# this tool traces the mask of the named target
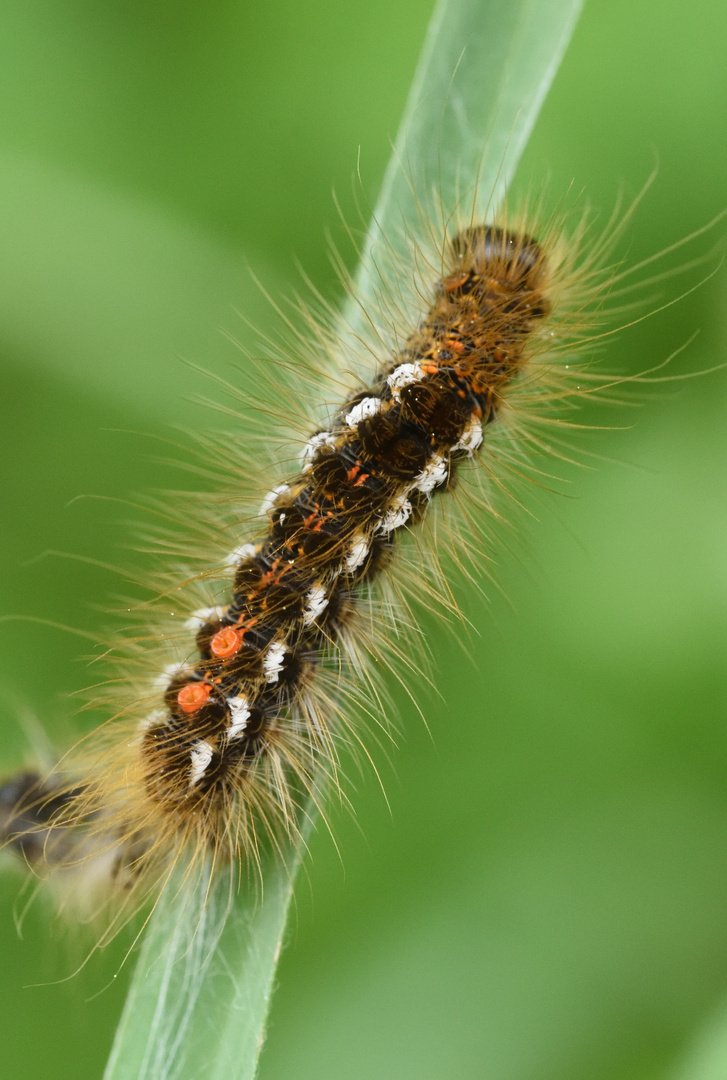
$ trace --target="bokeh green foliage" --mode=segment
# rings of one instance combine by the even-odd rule
[[[395,686],[399,749],[375,753],[392,809],[390,813],[371,771],[352,778],[356,818],[332,811],[341,860],[323,831],[314,836],[274,1005],[261,1079],[283,1076],[631,1080],[708,1080],[679,1072],[678,1060],[727,989],[726,537],[724,440],[727,375],[717,373],[632,394],[636,408],[590,410],[583,419],[610,428],[583,435],[589,469],[563,469],[565,497],[534,490],[530,511],[493,551],[491,601],[463,598],[478,633],[427,625],[438,694],[413,686],[432,733]],[[347,215],[376,193],[426,26],[430,4],[319,4],[6,2],[0,42],[0,362],[4,366],[2,613],[29,614],[94,632],[107,620],[98,610],[120,583],[102,568],[40,555],[48,547],[125,566],[133,510],[78,494],[124,499],[131,492],[186,482],[157,458],[167,452],[132,431],[170,435],[169,423],[197,427],[223,423],[186,399],[212,390],[177,354],[227,376],[241,356],[215,328],[251,340],[234,307],[264,326],[271,314],[246,272],[247,261],[275,293],[296,289],[295,255],[326,295],[337,295],[322,235],[337,223],[329,189],[335,185]],[[727,15],[717,0],[690,4],[595,0],[587,6],[527,152],[516,188],[539,187],[546,173],[553,203],[571,182],[607,213],[620,185],[633,197],[658,159],[659,175],[632,227],[627,258],[634,262],[701,226],[724,207]],[[18,939],[10,916],[18,879],[5,878],[2,953],[3,1066],[8,1076],[98,1077],[122,1003],[124,972],[91,1001],[118,969],[123,941],[64,985],[36,986],[67,975],[85,953],[88,941],[34,906]],[[69,694],[95,677],[76,659],[89,645],[42,625],[4,623],[2,668],[4,765],[17,766],[28,754],[23,720],[35,714],[62,746],[78,728]],[[700,290],[610,343],[604,364],[631,373],[656,365],[700,331],[671,372],[702,371],[725,360],[727,277],[719,270]],[[647,290],[651,308],[680,292],[678,280]],[[718,265],[714,257],[685,279],[686,287]],[[351,182],[360,145],[363,194]]]

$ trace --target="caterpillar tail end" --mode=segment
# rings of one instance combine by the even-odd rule
[[[45,779],[38,771],[27,769],[7,779],[0,786],[0,845],[32,867],[52,866],[64,862],[69,856],[69,838],[64,831],[54,826],[58,819],[78,793],[78,789],[63,788],[52,780]]]

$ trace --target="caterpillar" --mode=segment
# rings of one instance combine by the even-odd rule
[[[438,278],[420,286],[427,307],[403,341],[390,349],[367,385],[362,380],[334,409],[327,424],[309,434],[294,472],[265,495],[250,535],[238,535],[224,566],[186,583],[187,594],[212,586],[216,602],[186,611],[184,636],[168,627],[134,635],[123,644],[127,654],[152,671],[145,693],[132,699],[46,776],[32,769],[10,778],[0,789],[0,836],[38,872],[83,873],[105,888],[112,883],[137,898],[159,887],[182,852],[217,863],[258,862],[262,844],[298,835],[304,796],[318,798],[321,776],[337,787],[339,745],[363,741],[351,717],[357,696],[368,714],[380,707],[374,682],[367,674],[367,618],[379,619],[390,604],[372,608],[372,589],[398,573],[396,554],[403,534],[421,531],[432,502],[451,497],[464,465],[486,456],[498,427],[507,430],[508,403],[516,393],[538,403],[530,420],[571,398],[558,352],[569,352],[583,329],[585,308],[600,292],[603,243],[583,258],[576,239],[561,243],[551,226],[544,244],[512,225],[467,223],[439,243]],[[419,550],[420,567],[438,606],[451,607],[431,531],[428,557]],[[523,434],[516,410],[509,426],[510,454],[523,458],[516,441],[538,445],[537,434]],[[387,646],[396,664],[413,665],[407,647]],[[214,450],[235,462],[234,441],[222,439]],[[158,590],[164,604],[172,593],[179,606],[179,584]],[[154,669],[154,657],[171,649],[175,659]],[[351,674],[358,678],[360,690],[342,685]],[[167,548],[179,547],[176,536],[164,540]]]
[[[363,347],[330,321],[307,312],[305,333],[297,331],[312,357],[313,409],[293,462],[274,443],[265,411],[257,451],[250,453],[251,431],[197,438],[202,460],[229,491],[162,506],[170,526],[153,541],[161,562],[150,602],[130,602],[124,613],[136,623],[109,643],[112,677],[90,698],[109,718],[67,753],[52,771],[30,767],[0,783],[0,841],[29,865],[36,877],[56,882],[63,902],[88,918],[109,907],[114,913],[102,942],[165,888],[180,864],[184,876],[260,869],[264,852],[301,846],[310,804],[323,813],[331,791],[348,800],[339,757],[352,748],[369,757],[365,727],[390,730],[392,718],[376,670],[384,662],[401,682],[423,675],[412,597],[445,614],[460,614],[449,578],[452,569],[476,583],[487,557],[478,544],[523,482],[544,483],[538,456],[559,454],[570,411],[582,398],[623,382],[592,370],[587,351],[599,339],[605,299],[629,290],[621,285],[632,272],[608,266],[611,252],[638,202],[623,214],[616,209],[599,237],[585,211],[569,229],[562,213],[547,221],[528,211],[477,225],[472,214],[410,244],[411,281],[402,293],[383,292]],[[265,454],[273,459],[274,480],[252,515],[243,510],[245,479],[262,473]],[[279,361],[266,367],[285,388]],[[306,412],[305,396],[297,389],[292,404]]]

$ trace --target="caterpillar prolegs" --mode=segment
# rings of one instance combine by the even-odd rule
[[[546,404],[568,398],[556,352],[571,346],[581,327],[564,334],[553,300],[573,272],[573,264],[526,233],[498,225],[467,225],[441,244],[439,281],[429,283],[424,314],[380,364],[372,380],[337,405],[326,425],[311,433],[301,451],[297,469],[263,498],[257,535],[237,536],[227,563],[233,586],[215,605],[187,611],[183,660],[157,670],[152,687],[81,744],[49,777],[30,770],[0,787],[1,832],[6,842],[39,871],[94,866],[96,878],[144,891],[149,880],[158,882],[181,852],[212,853],[216,862],[257,861],[262,837],[296,836],[304,795],[317,792],[321,775],[336,783],[339,742],[359,738],[348,715],[352,695],[342,681],[362,675],[365,649],[358,646],[361,607],[384,574],[396,575],[396,550],[404,533],[418,529],[434,500],[454,488],[462,463],[485,456],[515,387]],[[597,269],[581,266],[580,293],[569,303],[578,311],[600,289]],[[165,634],[155,632],[134,640],[148,668]],[[380,706],[368,693],[363,671],[364,711],[373,712]]]

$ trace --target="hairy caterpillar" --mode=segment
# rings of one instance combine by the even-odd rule
[[[259,537],[239,537],[227,563],[233,575],[232,593],[215,604],[185,614],[197,648],[157,673],[145,697],[131,702],[101,731],[47,779],[33,772],[12,778],[0,791],[4,839],[31,863],[65,868],[93,863],[95,875],[144,892],[150,873],[157,884],[181,851],[212,852],[215,860],[258,859],[260,835],[295,834],[299,826],[299,790],[314,793],[321,768],[336,782],[337,739],[352,737],[329,670],[345,664],[361,673],[366,663],[355,618],[363,593],[393,558],[397,535],[423,520],[433,494],[453,486],[458,465],[479,453],[489,425],[501,419],[510,382],[518,381],[547,406],[566,395],[552,357],[538,356],[553,340],[564,311],[549,323],[552,300],[575,269],[553,241],[547,253],[534,238],[499,226],[471,225],[444,239],[439,253],[441,278],[430,290],[429,311],[366,385],[340,404],[328,426],[313,433],[302,450],[299,472],[266,495],[258,516],[268,525]],[[145,662],[171,640],[175,649],[189,650],[169,628],[130,643]],[[561,303],[583,305],[600,278],[589,262],[577,297]],[[556,340],[560,351],[572,345],[573,326]],[[374,682],[368,681],[366,709],[376,708]]]
[[[325,786],[339,788],[340,747],[365,746],[361,715],[386,728],[389,721],[371,661],[387,663],[397,677],[419,672],[414,641],[402,628],[413,621],[406,596],[425,597],[431,608],[457,612],[442,559],[450,548],[470,576],[481,571],[475,537],[487,529],[499,494],[536,467],[533,457],[555,452],[572,402],[609,384],[607,378],[574,361],[579,348],[597,334],[604,295],[625,277],[607,269],[606,260],[629,214],[584,245],[590,222],[586,213],[568,233],[562,221],[456,222],[444,236],[412,251],[418,277],[406,298],[387,296],[378,318],[384,325],[396,300],[401,328],[387,350],[383,337],[374,353],[375,371],[366,379],[370,359],[352,354],[354,385],[298,450],[299,462],[279,477],[252,519],[242,520],[239,493],[228,507],[211,498],[166,510],[172,526],[156,543],[173,562],[161,571],[154,601],[132,612],[143,626],[118,643],[120,671],[105,694],[111,719],[68,754],[48,777],[33,769],[10,778],[0,789],[1,835],[41,875],[51,871],[88,915],[104,905],[111,886],[122,896],[112,931],[167,882],[180,860],[196,874],[204,866],[258,866],[263,846],[298,840],[307,797],[320,806]],[[234,435],[201,441],[212,466],[222,465],[236,487],[260,462],[240,457]],[[215,543],[234,543],[222,564],[195,574],[188,569],[204,530]],[[341,366],[345,343],[331,338],[330,327],[318,323],[315,343]],[[401,565],[396,553],[406,535],[421,536]],[[329,380],[326,396],[346,383],[343,371]],[[196,530],[189,542],[179,532],[191,522]],[[431,503],[444,503],[444,512],[430,514]],[[128,689],[120,705],[117,683]],[[190,557],[175,570],[174,558]]]

